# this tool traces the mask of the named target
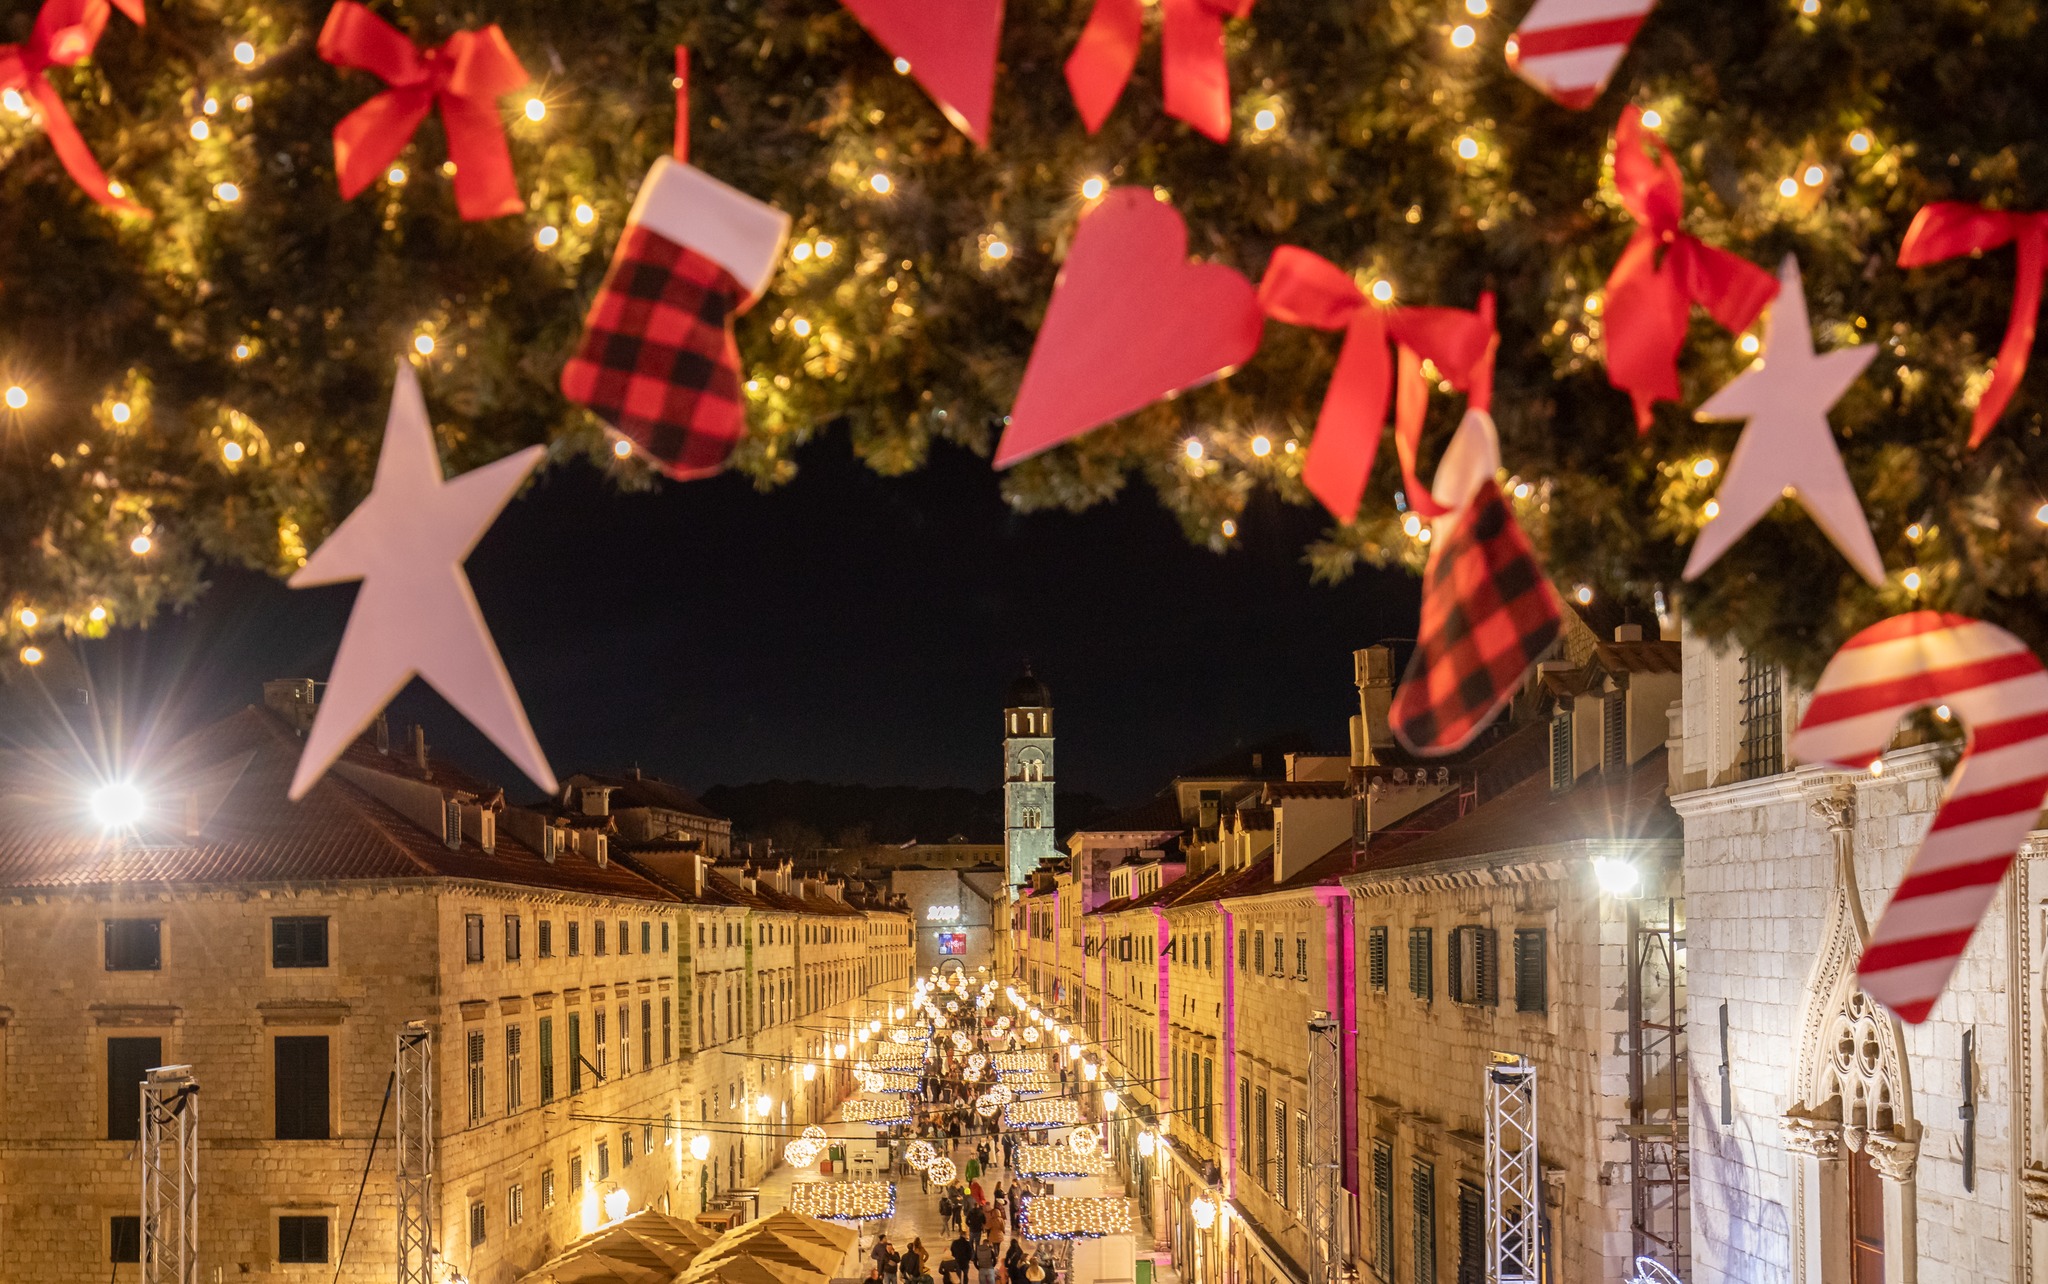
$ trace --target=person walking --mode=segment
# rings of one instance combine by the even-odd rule
[[[922,1245],[921,1238],[913,1237],[902,1256],[901,1269],[903,1284],[919,1284],[925,1277],[928,1256]]]
[[[964,1233],[955,1237],[950,1247],[951,1260],[953,1274],[964,1284],[973,1256],[973,1246]]]
[[[984,1238],[975,1246],[973,1260],[977,1273],[976,1284],[996,1284],[996,1268],[1000,1258],[996,1242],[992,1239]]]
[[[966,1223],[971,1243],[980,1241],[983,1237],[986,1228],[988,1213],[979,1201],[970,1201],[966,1213]]]
[[[896,1284],[898,1277],[899,1258],[886,1233],[879,1235],[871,1253],[881,1284]]]
[[[1027,1266],[1027,1260],[1020,1241],[1012,1238],[1004,1256],[1003,1261],[1009,1284],[1027,1284],[1025,1273]]]

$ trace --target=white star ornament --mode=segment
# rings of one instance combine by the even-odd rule
[[[446,481],[417,379],[410,364],[401,359],[372,491],[288,582],[293,589],[362,580],[337,656],[289,791],[299,800],[414,675],[423,678],[541,787],[553,792],[556,784],[472,592],[462,563],[545,453],[533,446]]]
[[[1816,354],[1797,260],[1788,255],[1781,270],[1781,287],[1768,313],[1761,357],[1699,407],[1695,417],[1702,420],[1747,420],[1716,496],[1719,512],[1701,529],[1682,576],[1694,580],[1784,497],[1795,498],[1854,568],[1875,586],[1886,582],[1882,560],[1828,424],[1828,411],[1878,354],[1875,344]]]

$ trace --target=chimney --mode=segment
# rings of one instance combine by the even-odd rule
[[[1391,647],[1378,644],[1354,652],[1355,679],[1360,695],[1360,706],[1364,727],[1366,745],[1369,750],[1391,749],[1394,744],[1390,720],[1390,709],[1394,692],[1393,653]]]
[[[315,684],[312,679],[282,679],[266,681],[263,686],[263,701],[265,708],[281,717],[301,736],[310,728],[317,709],[317,698]]]
[[[429,764],[428,749],[423,726],[414,723],[410,730],[411,750],[415,765],[423,776],[429,774]]]
[[[635,763],[630,770],[630,779],[637,781],[642,779],[641,768]]]
[[[1251,757],[1251,774],[1256,777],[1263,772],[1263,752],[1252,752]]]
[[[374,744],[378,753],[389,756],[390,750],[390,737],[388,716],[383,712],[379,712],[374,721],[373,727],[374,733]]]
[[[612,789],[602,786],[582,786],[580,790],[582,815],[596,817],[609,815],[609,796]]]
[[[1621,624],[1616,627],[1614,641],[1619,642],[1641,642],[1643,638],[1643,627],[1639,624]]]

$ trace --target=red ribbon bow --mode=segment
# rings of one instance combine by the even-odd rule
[[[466,220],[488,219],[523,211],[496,99],[526,84],[530,78],[497,25],[456,33],[444,45],[421,52],[400,32],[353,0],[339,0],[330,12],[318,39],[318,55],[330,64],[372,72],[392,86],[347,115],[333,130],[338,178],[343,199],[351,199],[385,172],[432,108],[438,104],[455,173],[454,187],[460,216]]]
[[[1186,122],[1215,142],[1227,142],[1230,136],[1231,100],[1223,33],[1224,19],[1247,17],[1255,0],[1161,0],[1163,98],[1168,115]],[[1088,20],[1064,69],[1071,93],[1089,134],[1096,132],[1111,111],[1135,69],[1142,36],[1142,0],[1096,0]]]
[[[1303,469],[1303,482],[1341,522],[1355,517],[1375,461],[1390,394],[1394,390],[1397,449],[1409,508],[1427,519],[1445,512],[1416,474],[1415,464],[1430,387],[1421,365],[1427,358],[1454,387],[1467,392],[1470,408],[1484,410],[1490,406],[1496,336],[1491,293],[1482,296],[1478,311],[1439,307],[1391,308],[1373,304],[1345,271],[1320,256],[1294,246],[1276,249],[1258,289],[1259,302],[1267,316],[1284,323],[1346,332]],[[1388,353],[1390,340],[1397,352],[1398,380]]]
[[[1625,109],[1615,131],[1615,182],[1624,206],[1639,225],[1607,279],[1605,287],[1605,334],[1610,385],[1630,393],[1640,433],[1651,426],[1653,402],[1680,399],[1677,360],[1685,338],[1691,303],[1700,303],[1720,325],[1735,333],[1748,328],[1778,291],[1778,280],[1764,269],[1679,230],[1684,210],[1681,177],[1669,147],[1642,124],[1640,109],[1632,105]]]
[[[1901,246],[1897,261],[1902,268],[1923,266],[1962,255],[1999,248],[2009,242],[2017,242],[2017,272],[2008,328],[1998,353],[1992,381],[1975,408],[1969,445],[1978,446],[2002,415],[2023,378],[2035,339],[2045,271],[2048,267],[2048,213],[2004,212],[1962,202],[1933,202],[1918,211]]]
[[[108,0],[47,0],[40,11],[27,43],[0,45],[0,88],[13,89],[32,100],[41,114],[43,125],[62,165],[82,190],[100,204],[122,212],[147,216],[148,212],[129,200],[116,196],[62,100],[44,74],[50,66],[73,66],[88,57],[95,48],[111,12]],[[122,0],[121,10],[139,24],[145,20],[140,0]]]

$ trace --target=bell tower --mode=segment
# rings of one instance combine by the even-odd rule
[[[1011,885],[1023,884],[1040,862],[1057,856],[1053,811],[1054,800],[1053,717],[1049,689],[1032,675],[1027,664],[1024,674],[1012,684],[1004,715],[1005,816],[1006,880]]]

